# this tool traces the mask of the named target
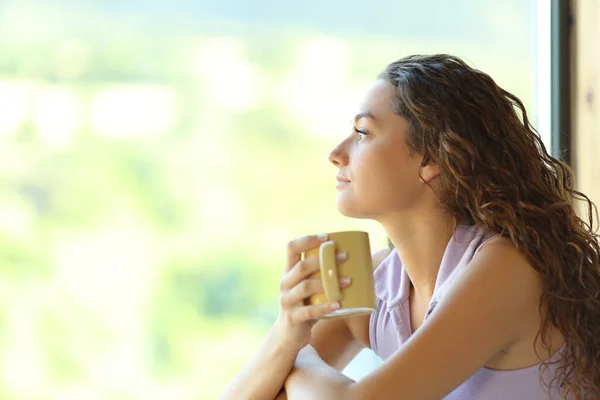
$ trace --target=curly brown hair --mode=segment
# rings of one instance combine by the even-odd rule
[[[541,278],[543,290],[540,302],[541,327],[536,338],[549,351],[548,329],[552,324],[563,334],[566,342],[559,358],[555,378],[545,384],[549,387],[556,383],[565,397],[600,399],[600,245],[594,218],[598,221],[597,209],[587,196],[574,189],[574,175],[569,166],[549,155],[537,132],[531,125],[523,104],[517,97],[498,86],[490,76],[471,67],[458,57],[444,54],[431,55],[413,55],[392,63],[378,76],[397,87],[391,110],[411,123],[408,146],[423,157],[422,166],[433,161],[440,169],[442,190],[437,195],[444,210],[454,217],[456,222],[482,225],[491,231],[509,238],[528,259]],[[576,200],[582,200],[587,212],[584,220],[575,213]],[[539,368],[548,368],[548,359]]]

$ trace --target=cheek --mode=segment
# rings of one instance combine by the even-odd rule
[[[394,182],[401,178],[408,172],[409,168],[404,159],[396,152],[384,151],[366,151],[357,158],[357,166],[359,170],[361,178],[367,180],[367,182]]]
[[[412,197],[420,189],[419,164],[418,160],[410,158],[398,152],[383,151],[379,152],[367,153],[360,159],[361,165],[359,180],[359,188],[364,197],[372,199],[377,198],[378,201],[388,201],[395,202],[401,200],[397,196],[407,196]]]

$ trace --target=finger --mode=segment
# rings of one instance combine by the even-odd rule
[[[306,279],[295,286],[289,291],[282,295],[280,303],[283,308],[290,308],[302,301],[315,294],[323,292],[323,288],[322,283],[320,279]]]
[[[307,250],[318,247],[324,242],[328,240],[328,235],[324,234],[319,235],[312,235],[299,238],[292,241],[288,243],[287,252],[287,257],[286,272],[288,271],[301,260],[302,253]]]
[[[326,315],[340,308],[339,302],[335,302],[331,303],[327,303],[318,305],[312,305],[294,308],[294,309],[290,311],[291,315],[290,316],[294,324],[296,324],[317,319],[321,318]]]
[[[313,295],[324,292],[322,281],[319,279],[308,279],[303,281],[281,297],[281,305],[285,308],[290,308],[299,303],[306,304],[305,301],[309,299]],[[351,285],[351,278],[347,277],[342,277],[338,279],[338,286],[343,289]]]
[[[280,283],[280,291],[290,290],[304,280],[310,277],[311,275],[320,270],[319,260],[318,257],[310,257],[300,261],[286,274],[285,274]],[[346,252],[336,252],[336,262],[340,263],[346,260],[348,257]]]
[[[310,257],[303,260],[298,261],[293,267],[292,269],[287,272],[284,276],[281,281],[280,287],[280,291],[287,291],[292,289],[302,281],[307,278],[314,273],[320,270],[319,262],[318,257]]]
[[[320,279],[306,279],[281,296],[280,304],[284,308],[290,308],[299,303],[307,299],[313,295],[324,292],[322,282]],[[351,279],[348,277],[342,277],[338,279],[338,286],[341,288],[345,288],[351,285]]]

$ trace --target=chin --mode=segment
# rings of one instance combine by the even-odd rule
[[[356,206],[356,205],[342,199],[338,199],[337,204],[337,208],[340,213],[346,217],[364,219],[369,218],[368,213]]]

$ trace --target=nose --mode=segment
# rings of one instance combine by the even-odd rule
[[[348,164],[348,153],[345,148],[345,142],[347,141],[343,141],[337,145],[330,153],[328,157],[329,161],[337,167],[344,166]]]

